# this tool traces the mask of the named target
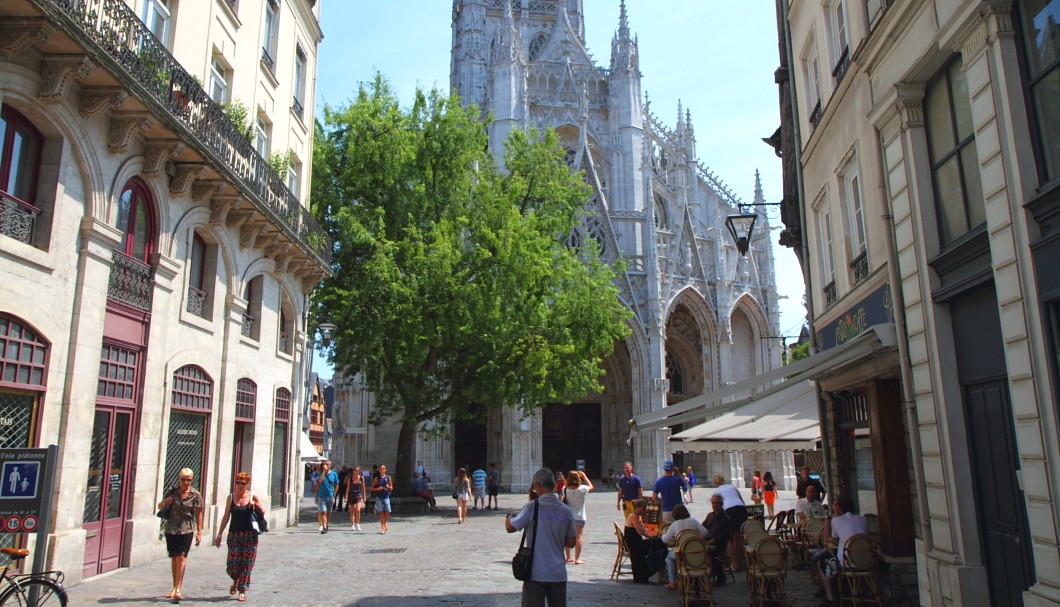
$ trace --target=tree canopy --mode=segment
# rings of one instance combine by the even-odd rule
[[[555,132],[513,131],[506,144],[502,172],[487,147],[487,131],[478,108],[462,106],[458,97],[417,90],[412,106],[404,109],[385,79],[380,76],[361,88],[345,107],[325,109],[315,137],[313,199],[319,218],[334,238],[333,273],[315,294],[317,319],[337,324],[331,359],[344,374],[362,373],[366,389],[377,394],[371,422],[394,421],[401,424],[396,470],[399,483],[409,478],[414,431],[428,421],[438,429],[492,407],[513,407],[525,414],[552,402],[568,402],[600,389],[601,362],[627,334],[629,313],[616,296],[615,270],[600,260],[597,244],[590,238],[569,238],[583,223],[590,192],[581,175],[570,171]]]

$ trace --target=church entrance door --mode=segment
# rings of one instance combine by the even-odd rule
[[[455,423],[454,434],[454,467],[452,471],[455,479],[455,471],[461,467],[467,467],[468,476],[478,467],[486,469],[487,463],[487,440],[488,434],[486,424],[473,420],[461,420]]]
[[[555,471],[568,472],[575,469],[578,460],[584,460],[586,473],[590,479],[601,479],[601,407],[599,403],[575,403],[570,405],[550,404],[543,409],[543,440],[542,449],[544,466]]]

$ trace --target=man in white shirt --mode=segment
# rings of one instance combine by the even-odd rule
[[[846,541],[854,535],[868,533],[867,521],[865,517],[854,513],[855,504],[852,499],[846,496],[840,496],[833,504],[834,515],[826,520],[822,533],[822,537],[837,538],[837,550],[836,559],[841,567],[843,561],[843,552]],[[826,547],[815,553],[811,560],[811,570],[819,579],[825,592],[827,603],[834,603],[834,592],[831,579],[825,573],[825,563],[832,555],[830,549]]]
[[[823,504],[817,500],[816,488],[812,485],[806,487],[805,498],[798,498],[796,505],[796,515],[800,523],[804,523],[808,519],[815,518],[824,519],[827,515]]]
[[[567,505],[561,502],[555,494],[555,474],[546,468],[538,471],[532,476],[532,488],[538,497],[528,502],[516,516],[508,514],[505,519],[505,529],[509,534],[533,525],[535,501],[539,509],[537,527],[530,530],[526,539],[527,545],[532,546],[534,551],[530,579],[523,582],[521,606],[526,607],[544,607],[547,600],[549,607],[561,607],[567,604],[566,596],[567,578],[564,549],[575,547],[577,537],[573,513]],[[540,535],[536,542],[534,538],[536,534]]]

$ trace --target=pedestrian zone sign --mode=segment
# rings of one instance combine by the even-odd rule
[[[0,486],[0,499],[33,499],[37,497],[41,476],[41,462],[19,462],[4,462],[0,471],[0,478],[2,482]]]
[[[39,530],[42,505],[47,489],[43,486],[45,482],[45,473],[48,463],[48,449],[0,449],[0,532],[15,533],[32,533]]]

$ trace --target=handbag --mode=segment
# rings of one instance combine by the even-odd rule
[[[458,499],[459,496],[457,492],[453,492],[455,493],[452,493],[452,498],[454,499]]]
[[[256,505],[252,507],[251,514],[251,526],[256,534],[265,533],[269,531],[269,525],[262,509]]]
[[[531,576],[532,568],[534,543],[536,544],[539,502],[535,500],[534,505],[534,512],[532,522],[532,526],[534,527],[531,545],[527,547],[525,543],[527,528],[524,528],[519,547],[516,554],[512,560],[512,566],[513,576],[520,581],[529,581]]]
[[[156,514],[157,517],[163,520],[169,520],[172,509],[173,501],[171,503],[158,510]],[[168,497],[172,491],[172,490],[165,495]]]

